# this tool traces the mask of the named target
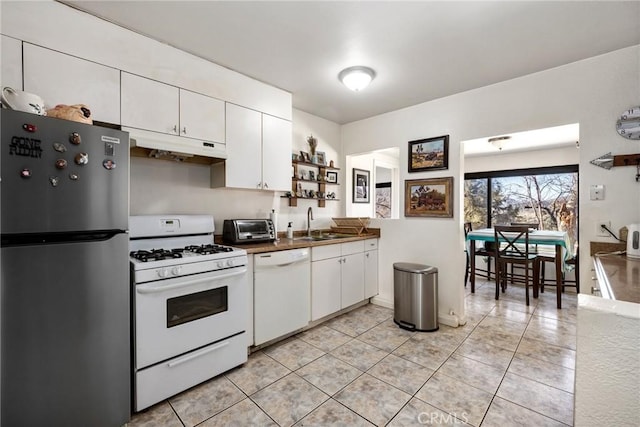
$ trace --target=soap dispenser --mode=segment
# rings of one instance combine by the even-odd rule
[[[288,225],[286,232],[286,237],[289,239],[293,239],[293,233],[292,222],[289,222]]]

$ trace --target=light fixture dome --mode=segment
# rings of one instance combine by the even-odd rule
[[[354,66],[345,69],[340,72],[338,76],[339,80],[348,88],[357,92],[367,87],[375,76],[374,70],[368,67],[362,66]]]
[[[512,138],[510,137],[512,136],[501,136],[497,137],[493,137],[488,139],[488,142],[494,146],[500,151],[502,150],[505,144],[505,142]]]

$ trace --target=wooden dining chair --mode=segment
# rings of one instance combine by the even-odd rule
[[[485,241],[483,246],[478,246],[476,241],[475,256],[478,257],[483,257],[487,259],[487,269],[478,268],[476,262],[476,275],[486,278],[487,280],[491,280],[492,275],[491,262],[495,255],[495,243],[491,242]],[[467,259],[465,275],[465,288],[470,274],[470,254],[467,252]],[[469,232],[473,231],[472,224],[471,222],[464,223],[465,239]]]
[[[525,226],[529,228],[529,230],[539,230],[539,223],[511,222],[510,225],[513,226]],[[510,268],[511,278],[511,283],[514,283],[514,279],[517,277],[514,270],[521,266],[516,265],[518,264],[511,264]],[[532,253],[538,253],[538,245],[530,245],[529,252]],[[519,279],[522,275],[521,274],[517,276]]]
[[[575,287],[576,289],[576,293],[580,293],[579,259],[579,247],[576,245],[576,250],[572,257],[565,261],[565,265],[570,268],[573,268],[575,280],[566,279],[566,271],[563,270],[561,287],[563,293],[566,286]],[[545,279],[545,266],[547,262],[553,263],[555,266],[555,248],[552,254],[552,251],[544,252],[540,252],[538,255],[540,266],[539,286],[540,292],[544,292],[545,286],[557,286],[555,276],[550,279]]]
[[[526,300],[526,305],[530,305],[529,292],[529,273],[532,272],[532,278],[533,294],[534,298],[538,298],[539,266],[537,254],[528,252],[530,248],[529,241],[529,226],[505,226],[494,226],[495,241],[499,243],[496,248],[495,252],[496,266],[496,293],[495,300],[499,299],[500,287],[504,293],[507,286],[507,265],[514,264],[523,265],[525,269],[524,279]]]

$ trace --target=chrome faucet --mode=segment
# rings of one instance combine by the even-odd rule
[[[307,213],[307,236],[310,237],[311,237],[311,220],[313,220],[314,219],[313,214],[312,207],[309,207]]]

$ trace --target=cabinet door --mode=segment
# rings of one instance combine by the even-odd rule
[[[39,95],[45,102],[46,108],[52,108],[59,104],[71,105],[76,104],[85,104],[91,111],[92,119],[116,124],[120,124],[120,72],[116,69],[105,66],[30,44],[24,42],[24,90]]]
[[[323,260],[311,262],[311,320],[314,321],[341,310],[341,266],[340,262],[341,258],[332,258]]]
[[[226,135],[227,159],[225,163],[226,186],[231,187],[251,189],[261,188],[261,133],[262,113],[235,105],[226,103]]]
[[[366,251],[365,253],[364,264],[365,268],[364,272],[365,282],[365,299],[370,298],[378,294],[378,250],[373,250],[371,251]]]
[[[1,53],[0,88],[10,87],[16,90],[22,90],[23,86],[22,81],[22,42],[19,40],[2,35],[0,39],[1,47]]]
[[[203,95],[185,90],[180,89],[180,135],[186,137],[202,140],[212,141],[221,143],[225,143],[225,105],[223,101]]]
[[[292,122],[264,114],[263,113],[262,154],[262,180],[264,189],[279,191],[291,191],[291,161],[292,139]]]
[[[122,72],[121,77],[121,101],[122,125],[130,127],[164,133],[177,135],[179,122],[179,89],[175,87],[145,78]]]
[[[342,278],[341,297],[341,308],[344,308],[364,300],[364,253],[357,253],[351,255],[343,256],[341,280]]]

